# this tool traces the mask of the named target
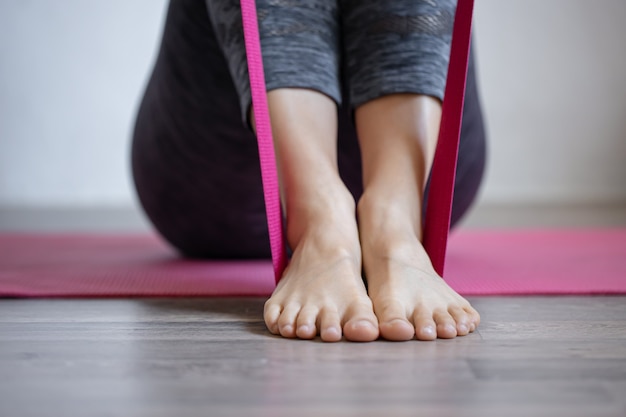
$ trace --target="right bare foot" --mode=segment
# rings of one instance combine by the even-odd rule
[[[318,333],[323,341],[334,342],[344,338],[354,341],[370,341],[378,338],[378,322],[361,276],[361,251],[355,215],[354,199],[341,180],[337,166],[337,113],[336,104],[327,96],[311,90],[289,89],[277,89],[268,93],[282,194],[287,216],[287,239],[294,252],[289,265],[270,299],[266,302],[264,316],[267,327],[272,333],[291,338],[313,339]]]
[[[266,324],[270,332],[289,338],[313,339],[318,333],[323,341],[334,342],[341,340],[343,335],[349,341],[371,341],[379,338],[378,322],[361,276],[361,256],[357,228],[352,209],[344,206],[340,208],[336,207],[321,211],[319,215],[300,216],[309,219],[298,238],[291,261],[282,278],[270,299],[266,302],[264,316]]]

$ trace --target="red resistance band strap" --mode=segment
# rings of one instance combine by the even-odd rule
[[[447,79],[442,108],[442,116],[438,141],[430,177],[430,185],[425,217],[423,243],[435,269],[440,276],[444,275],[445,256],[450,225],[456,169],[464,103],[471,34],[472,18],[474,0],[458,0],[454,23],[450,57]]]
[[[430,179],[430,186],[424,226],[424,245],[437,272],[443,275],[449,229],[463,108],[471,32],[471,25],[474,0],[458,0],[453,31],[450,60],[442,111],[441,127]],[[273,141],[267,99],[255,0],[240,0],[254,115],[256,124],[261,169],[271,250],[276,282],[280,280],[287,263],[283,233],[281,207]]]

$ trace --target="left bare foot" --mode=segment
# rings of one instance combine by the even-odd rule
[[[359,212],[362,253],[369,294],[374,306],[374,311],[378,319],[380,333],[383,338],[396,341],[409,340],[415,337],[420,340],[433,340],[437,338],[452,338],[466,335],[476,329],[480,321],[480,316],[470,303],[453,290],[435,271],[428,256],[418,238],[413,233],[406,233],[411,227],[402,227],[401,216],[388,210],[394,203],[386,204],[381,210],[359,203]]]
[[[440,103],[432,97],[408,94],[395,94],[375,99],[357,108],[355,112],[363,163],[364,192],[358,203],[358,221],[363,263],[370,297],[378,320],[380,333],[385,339],[392,340],[451,338],[467,334],[475,330],[480,320],[479,314],[436,273],[421,243],[421,211],[424,189],[437,141],[441,111]]]

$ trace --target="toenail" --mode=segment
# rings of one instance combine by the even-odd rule
[[[458,329],[459,333],[467,333],[469,331],[467,325],[463,324],[458,324]]]
[[[432,326],[427,326],[423,328],[422,329],[421,333],[425,336],[434,336],[436,333],[436,331],[434,327]]]
[[[445,330],[449,333],[453,334],[457,334],[457,327],[452,324],[449,324],[445,325]]]
[[[364,327],[375,328],[375,327],[370,321],[364,320],[360,320],[354,323],[355,327]]]
[[[325,336],[339,336],[341,335],[341,331],[338,328],[334,327],[329,327],[324,330]]]

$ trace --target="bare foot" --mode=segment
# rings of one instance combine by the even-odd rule
[[[270,299],[266,302],[264,316],[267,327],[273,333],[289,338],[313,339],[318,333],[323,341],[334,342],[341,340],[343,335],[349,341],[371,341],[379,338],[378,322],[374,314],[371,300],[368,296],[361,275],[361,257],[358,236],[352,201],[352,209],[343,210],[339,208],[324,210],[320,216],[298,216],[307,220],[304,231],[300,233],[290,264]],[[340,216],[346,220],[339,221]]]
[[[424,188],[436,146],[441,114],[441,104],[432,97],[408,94],[399,94],[381,97],[356,108],[356,119],[363,162],[364,192],[358,203],[359,228],[364,268],[369,292],[379,324],[379,330],[383,338],[393,340],[451,338],[474,331],[480,320],[478,313],[437,275],[421,243],[421,211]]]
[[[328,97],[312,90],[296,89],[278,89],[268,92],[281,189],[287,220],[287,239],[294,252],[288,267],[270,299],[266,302],[264,316],[267,327],[272,333],[291,338],[313,339],[318,333],[323,341],[334,342],[344,338],[354,341],[370,341],[379,338],[378,323],[361,276],[361,253],[355,215],[355,200],[341,180],[337,165],[337,105]]]
[[[480,321],[480,316],[470,303],[454,291],[434,270],[429,258],[417,236],[411,232],[411,227],[401,227],[401,216],[378,210],[359,204],[359,214],[363,256],[369,294],[373,302],[374,310],[379,322],[380,333],[385,339],[398,341],[416,338],[420,340],[433,340],[437,338],[452,338],[466,335],[476,329]]]

